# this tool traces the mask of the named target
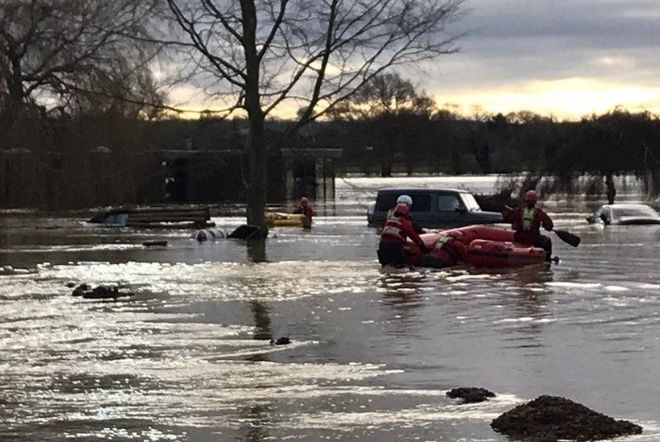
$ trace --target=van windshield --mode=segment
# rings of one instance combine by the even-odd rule
[[[461,195],[464,203],[468,211],[473,212],[479,212],[482,210],[481,209],[478,203],[472,194],[466,193],[462,193]]]

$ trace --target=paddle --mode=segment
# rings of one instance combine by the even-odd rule
[[[562,240],[570,245],[577,248],[581,241],[581,238],[567,231],[563,230],[553,230],[554,233]]]

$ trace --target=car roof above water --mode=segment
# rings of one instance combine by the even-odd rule
[[[601,206],[603,207],[608,207],[612,209],[624,209],[647,208],[654,209],[650,206],[645,204],[639,203],[618,203],[614,204],[609,204]]]
[[[462,193],[470,193],[470,191],[465,189],[445,188],[384,188],[378,190],[378,193],[399,193],[403,194],[408,193],[428,193],[439,192]]]

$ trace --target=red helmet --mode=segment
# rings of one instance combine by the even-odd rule
[[[538,196],[535,190],[530,190],[526,192],[525,197],[525,201],[528,202],[537,202],[538,198]]]
[[[409,216],[410,210],[407,204],[403,203],[399,203],[395,208],[394,213],[396,215],[405,216]]]
[[[309,200],[305,197],[302,197],[300,200],[300,202],[301,206],[305,207],[306,206],[309,204]]]

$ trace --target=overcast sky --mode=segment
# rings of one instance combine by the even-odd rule
[[[621,105],[633,112],[647,110],[660,114],[660,0],[465,0],[463,17],[454,25],[457,32],[469,33],[460,41],[460,52],[442,57],[420,66],[406,66],[401,73],[435,98],[440,107],[448,105],[465,114],[472,114],[476,111],[495,113],[527,110],[564,119],[576,119],[592,113],[601,114]],[[175,104],[188,103],[190,108],[219,107],[211,105],[190,105],[204,101],[203,93],[189,84],[173,90],[169,97]],[[295,107],[290,107],[291,116],[295,113]]]
[[[460,53],[440,58],[425,68],[427,74],[415,82],[434,96],[439,104],[448,103],[459,105],[464,112],[470,112],[475,105],[492,112],[520,110],[529,110],[562,118],[576,118],[592,112],[602,113],[620,104],[633,111],[646,110],[660,112],[660,0],[466,0],[464,17],[456,24],[457,29],[468,31],[469,35],[462,40]]]

